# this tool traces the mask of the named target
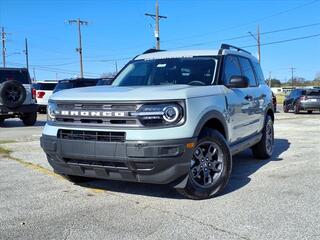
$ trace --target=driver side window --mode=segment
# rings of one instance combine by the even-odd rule
[[[234,76],[241,76],[241,71],[239,62],[237,57],[236,56],[228,55],[225,59],[224,64],[224,68],[222,80],[224,85],[227,85],[229,82],[231,77]]]

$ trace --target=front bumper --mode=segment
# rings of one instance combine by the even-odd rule
[[[186,148],[187,143],[193,143],[197,140],[194,138],[175,140],[151,141],[140,141],[108,142],[76,140],[62,139],[55,136],[43,135],[40,140],[41,146],[47,155],[48,160],[54,171],[60,174],[81,176],[105,179],[120,180],[138,182],[161,184],[168,184],[185,177],[188,173],[193,152],[193,148]]]
[[[18,115],[24,113],[28,113],[37,112],[38,107],[37,104],[30,104],[26,105],[21,105],[21,106],[16,108],[12,108],[12,109],[2,105],[0,105],[0,115],[7,115],[9,116],[14,115]]]

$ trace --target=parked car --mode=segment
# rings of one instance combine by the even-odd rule
[[[48,100],[52,94],[55,87],[56,87],[57,83],[57,81],[37,81],[33,86],[36,92],[36,100],[38,107],[38,112],[46,113],[46,107],[47,109]]]
[[[56,86],[53,91],[53,93],[55,93],[59,91],[73,88],[77,88],[93,86],[97,85],[98,81],[102,79],[100,78],[80,78],[76,79],[67,79],[58,81],[57,85]]]
[[[24,68],[0,68],[0,123],[4,123],[5,119],[18,117],[23,121],[24,125],[29,126],[36,124],[37,114],[37,106],[35,102],[35,96],[33,93],[31,81],[28,70]]]
[[[274,112],[278,111],[277,110],[277,100],[276,96],[272,91],[272,98],[273,102]]]
[[[247,51],[224,43],[219,50],[158,51],[154,50],[137,56],[126,65],[117,76],[111,86],[98,86],[61,91],[51,97],[48,107],[48,119],[41,138],[41,145],[46,154],[48,161],[56,172],[75,182],[91,177],[118,180],[160,184],[171,184],[184,196],[194,199],[203,199],[213,197],[220,193],[228,183],[232,169],[232,155],[251,147],[254,157],[264,159],[270,158],[273,152],[274,134],[274,113],[271,90],[265,83],[263,74],[258,60]]]
[[[285,99],[283,105],[283,109],[286,113],[290,111],[291,109],[296,114],[300,112],[301,111],[306,111],[310,114],[314,111],[320,111],[320,89],[319,89],[313,88],[315,89],[296,89],[291,92]]]

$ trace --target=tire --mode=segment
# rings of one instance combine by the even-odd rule
[[[0,103],[9,108],[16,108],[22,105],[26,98],[26,91],[23,85],[19,82],[15,80],[4,81],[0,86]]]
[[[92,179],[90,178],[80,176],[68,175],[62,175],[65,179],[71,182],[76,183],[81,183],[86,182]]]
[[[308,110],[307,112],[308,114],[312,114],[313,111],[312,110]]]
[[[273,152],[274,136],[273,122],[270,116],[268,115],[267,115],[264,127],[262,131],[262,137],[260,141],[252,147],[251,148],[254,157],[261,159],[267,159],[271,157]]]
[[[203,199],[207,199],[218,195],[228,183],[231,174],[232,166],[232,157],[227,143],[222,134],[215,130],[209,129],[204,129],[200,135],[196,146],[194,150],[193,158],[190,162],[190,169],[188,175],[188,179],[185,188],[181,189],[176,189],[179,193],[189,198],[198,200]],[[198,159],[204,160],[202,162]]]
[[[288,113],[289,111],[289,110],[287,105],[283,105],[283,109],[284,113]]]
[[[294,108],[293,109],[295,114],[299,114],[300,110],[298,105],[296,104],[294,104]]]
[[[24,125],[27,126],[32,126],[36,123],[37,117],[37,112],[30,112],[32,113],[27,113],[23,114],[22,118],[21,116],[21,120],[22,120]]]

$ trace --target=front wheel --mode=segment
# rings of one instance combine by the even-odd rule
[[[297,114],[300,112],[299,106],[296,104],[294,104],[294,113]]]
[[[289,109],[287,105],[283,105],[283,111],[286,113],[290,112],[289,111]]]
[[[273,152],[274,136],[274,131],[273,122],[270,116],[268,115],[266,118],[265,125],[262,131],[262,137],[260,141],[251,148],[253,153],[254,157],[261,159],[267,159],[271,157]]]
[[[194,151],[193,156],[190,162],[190,168],[188,176],[188,180],[185,189],[177,189],[180,194],[192,199],[205,199],[213,197],[219,194],[225,187],[229,180],[232,168],[232,157],[227,143],[225,139],[218,131],[210,129],[205,129],[200,136]]]
[[[308,114],[312,114],[313,111],[312,110],[308,110],[307,112]]]

